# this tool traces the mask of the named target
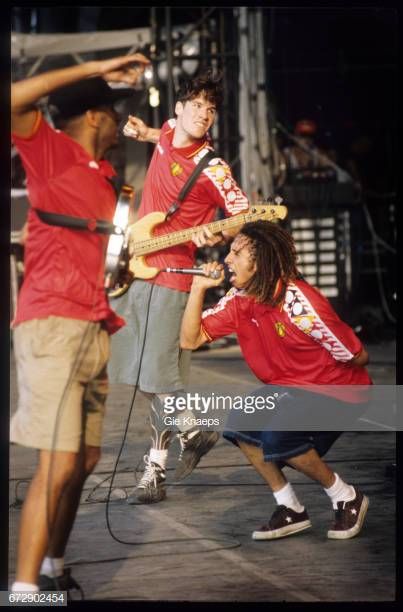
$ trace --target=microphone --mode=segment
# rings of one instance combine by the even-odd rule
[[[218,279],[222,273],[218,270],[214,270],[207,274],[200,268],[172,268],[169,267],[162,270],[170,273],[187,274],[205,276],[209,277],[213,279]]]

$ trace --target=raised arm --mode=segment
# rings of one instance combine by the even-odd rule
[[[150,61],[140,53],[128,55],[106,60],[91,61],[65,68],[50,71],[13,83],[11,89],[11,121],[12,131],[22,137],[30,135],[36,118],[35,104],[41,98],[48,95],[60,87],[71,84],[80,80],[93,77],[103,77],[106,81],[127,83],[134,86]]]
[[[123,131],[124,135],[140,142],[149,142],[155,144],[157,143],[160,137],[161,130],[158,128],[152,128],[146,125],[144,121],[137,117],[129,115],[128,120],[124,127]]]
[[[218,270],[222,273],[218,279],[213,279],[207,276],[195,276],[193,280],[192,286],[182,321],[180,337],[180,347],[186,349],[195,349],[209,340],[201,325],[203,305],[205,294],[208,289],[219,285],[223,282],[224,274],[222,265],[212,262],[213,263],[204,264],[203,269],[207,275],[214,270]]]

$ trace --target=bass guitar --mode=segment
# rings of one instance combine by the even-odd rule
[[[214,234],[230,229],[242,226],[246,223],[261,220],[271,221],[284,219],[287,214],[287,207],[270,200],[251,205],[247,211],[224,219],[158,236],[153,236],[154,229],[166,220],[166,214],[162,212],[152,212],[133,224],[129,225],[125,234],[120,255],[116,261],[116,273],[110,276],[114,281],[107,287],[109,296],[113,298],[123,295],[127,290],[134,279],[153,279],[161,270],[147,265],[146,255],[177,245],[190,241],[193,234],[202,229],[207,228]],[[275,202],[282,202],[281,198],[277,197]]]

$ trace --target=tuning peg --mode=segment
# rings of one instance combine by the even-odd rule
[[[277,205],[279,205],[283,202],[283,198],[280,196],[276,196],[274,199],[274,200]]]

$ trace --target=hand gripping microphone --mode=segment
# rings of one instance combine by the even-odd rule
[[[207,274],[200,268],[172,268],[169,267],[162,270],[170,273],[187,274],[205,276],[209,277],[213,279],[218,279],[222,273],[218,270],[214,270]]]

